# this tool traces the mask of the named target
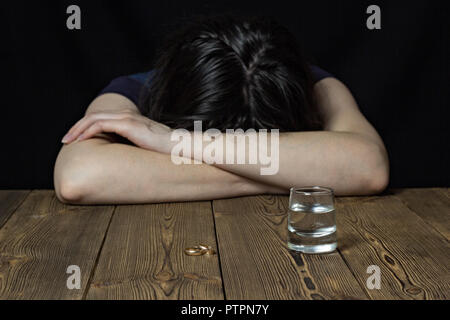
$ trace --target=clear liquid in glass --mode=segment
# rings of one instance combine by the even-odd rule
[[[295,203],[290,206],[288,225],[288,245],[289,249],[306,253],[325,253],[334,251],[337,247],[336,222],[335,213],[335,209],[333,205],[323,205],[319,204],[305,205]]]

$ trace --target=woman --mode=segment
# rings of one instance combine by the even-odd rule
[[[321,185],[333,188],[337,195],[366,195],[381,192],[388,183],[389,170],[387,154],[381,138],[361,113],[352,95],[343,83],[321,69],[306,62],[293,36],[284,28],[271,20],[222,17],[193,22],[167,39],[160,51],[153,72],[115,79],[88,107],[85,117],[75,124],[63,139],[64,145],[56,161],[54,178],[56,192],[60,200],[67,203],[88,204],[150,203],[154,202],[203,200],[257,194],[284,194],[293,186]],[[170,159],[174,143],[171,138],[174,129],[182,128],[193,131],[195,121],[202,121],[203,129],[217,128],[225,136],[235,138],[225,129],[279,129],[279,169],[275,175],[260,175],[262,164],[258,159],[256,164],[203,163],[195,165],[177,165]],[[195,155],[183,154],[182,156],[195,158]],[[224,147],[223,155],[230,151]]]

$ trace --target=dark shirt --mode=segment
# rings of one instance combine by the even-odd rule
[[[149,83],[154,75],[154,71],[152,70],[148,72],[142,73],[125,76],[121,76],[112,80],[109,85],[102,90],[99,95],[107,93],[115,93],[120,94],[126,97],[135,103],[139,108],[139,99],[141,91],[147,83]],[[314,65],[310,66],[313,78],[314,83],[328,77],[333,77],[333,75],[318,67]]]

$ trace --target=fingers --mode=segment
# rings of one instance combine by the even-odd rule
[[[169,149],[171,144],[170,138],[171,136],[171,130],[162,127],[157,130],[151,130],[150,126],[158,127],[157,123],[152,124],[148,118],[140,117],[118,117],[116,114],[107,119],[99,116],[93,117],[87,117],[80,122],[72,132],[73,135],[77,137],[75,141],[83,141],[92,138],[101,133],[114,133],[125,138],[136,146],[144,149],[151,150],[163,153],[170,153]],[[71,142],[74,139],[72,135]]]
[[[123,119],[132,116],[128,113],[91,113],[80,120],[69,130],[62,140],[62,143],[68,144],[78,139],[80,135],[88,128],[98,121],[105,120]]]
[[[86,140],[91,138],[97,134],[102,133],[115,133],[125,138],[129,139],[131,132],[131,123],[129,120],[117,119],[118,120],[110,119],[103,119],[97,121],[85,130],[78,136],[77,141],[81,141]]]

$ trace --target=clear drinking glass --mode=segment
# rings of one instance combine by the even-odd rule
[[[334,251],[337,247],[336,223],[336,219],[334,201],[334,194],[332,189],[323,187],[304,187],[300,188],[291,188],[290,195],[288,221],[288,245],[289,249],[306,253],[326,253]]]

